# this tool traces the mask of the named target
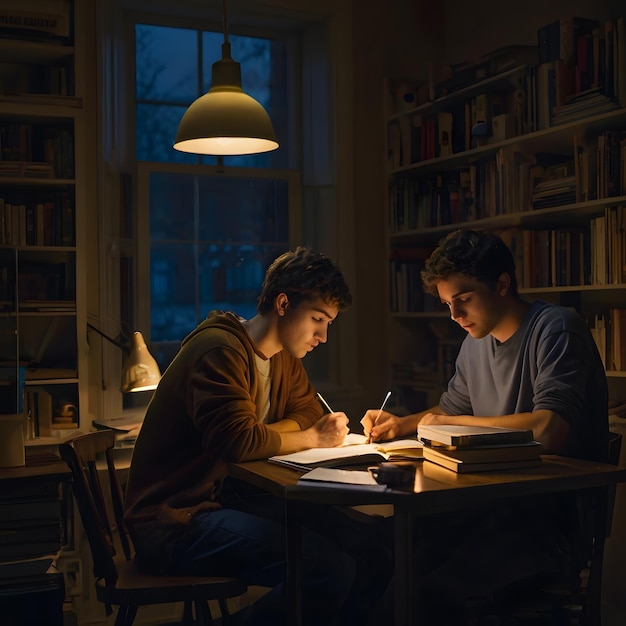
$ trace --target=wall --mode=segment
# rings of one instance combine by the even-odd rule
[[[354,152],[355,186],[354,197],[356,217],[355,221],[357,284],[359,306],[358,335],[361,352],[359,377],[362,385],[361,415],[365,410],[379,405],[387,390],[389,367],[387,360],[386,327],[388,308],[386,278],[387,261],[386,174],[384,119],[385,90],[383,81],[387,77],[413,77],[425,75],[427,58],[438,57],[443,40],[443,20],[438,3],[421,1],[411,2],[395,0],[386,3],[367,1],[353,3],[354,93]]]

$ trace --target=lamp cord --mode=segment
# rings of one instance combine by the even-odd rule
[[[224,36],[224,43],[228,44],[228,22],[226,8],[226,0],[222,0],[222,24]]]
[[[87,328],[92,330],[98,334],[106,340],[121,350],[126,354],[129,354],[130,352],[129,348],[120,342],[115,339],[113,339],[91,323],[87,322],[86,324]]]

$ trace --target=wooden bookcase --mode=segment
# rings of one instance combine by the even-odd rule
[[[25,457],[28,464],[43,468],[44,458],[54,455],[57,445],[80,429],[90,430],[94,410],[89,401],[87,328],[86,324],[88,300],[98,291],[98,274],[92,262],[97,248],[98,202],[97,170],[98,140],[97,117],[96,0],[45,0],[22,7],[18,0],[3,3],[3,15],[10,10],[12,27],[0,27],[0,285],[0,360],[4,362],[0,382],[23,378],[20,410],[31,413]],[[92,596],[88,548],[73,508],[71,491],[63,489],[60,502],[64,532],[61,551],[50,555],[64,576],[65,600],[70,599],[82,622],[95,623],[102,609]],[[26,12],[36,5],[45,15],[43,31],[15,26],[32,22]]]
[[[84,157],[81,131],[85,106],[77,76],[74,1],[49,4],[58,13],[46,15],[46,27],[28,26],[42,22],[30,20],[34,15],[13,2],[11,26],[0,27],[0,252],[0,356],[6,372],[15,367],[24,380],[21,407],[9,406],[7,413],[20,408],[30,418],[26,438],[45,437],[79,427],[81,404],[78,342],[81,288],[77,288],[77,269],[81,263],[77,216],[85,193],[78,179]]]
[[[601,79],[589,77],[585,96],[573,86],[582,82],[577,62],[546,61],[540,38],[535,63],[528,63],[528,49],[523,49],[524,63],[517,63],[515,46],[499,51],[482,63],[465,67],[456,81],[411,87],[409,82],[389,81],[387,88],[392,109],[387,116],[388,229],[389,357],[392,384],[407,411],[412,412],[435,405],[452,372],[458,347],[465,335],[438,302],[423,293],[419,273],[425,258],[445,234],[462,226],[499,232],[514,252],[520,294],[531,300],[538,298],[577,309],[586,318],[604,358],[611,396],[624,400],[623,380],[626,376],[621,317],[626,314],[626,225],[626,60],[623,19],[596,26],[601,41],[610,30],[622,36],[613,40],[611,63],[605,58]],[[556,79],[560,71],[567,71],[568,80]]]

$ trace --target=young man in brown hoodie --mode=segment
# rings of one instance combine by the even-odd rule
[[[300,359],[327,340],[329,327],[339,313],[351,305],[351,294],[337,265],[324,255],[302,246],[277,258],[267,271],[257,306],[257,315],[246,321],[233,313],[214,311],[182,342],[181,349],[166,371],[150,403],[134,451],[126,494],[126,521],[141,563],[149,571],[183,575],[233,575],[249,583],[273,588],[236,619],[236,623],[277,625],[285,623],[284,587],[286,572],[284,502],[231,480],[227,474],[227,463],[255,460],[315,447],[340,446],[349,430],[347,416],[341,412],[324,414]],[[359,525],[338,509],[325,508],[321,514],[311,511],[310,527],[304,541],[303,611],[311,624],[365,624],[367,613],[384,589],[380,584],[390,569],[386,552],[378,555],[370,542],[378,541],[376,524]]]

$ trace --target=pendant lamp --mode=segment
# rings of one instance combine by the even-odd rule
[[[191,104],[181,120],[173,147],[182,152],[220,156],[253,154],[271,151],[279,147],[271,120],[261,104],[242,90],[240,64],[231,58],[230,44],[228,40],[228,28],[226,16],[226,0],[222,0],[222,10],[224,41],[222,45],[222,58],[212,65],[212,82],[209,91]]]

